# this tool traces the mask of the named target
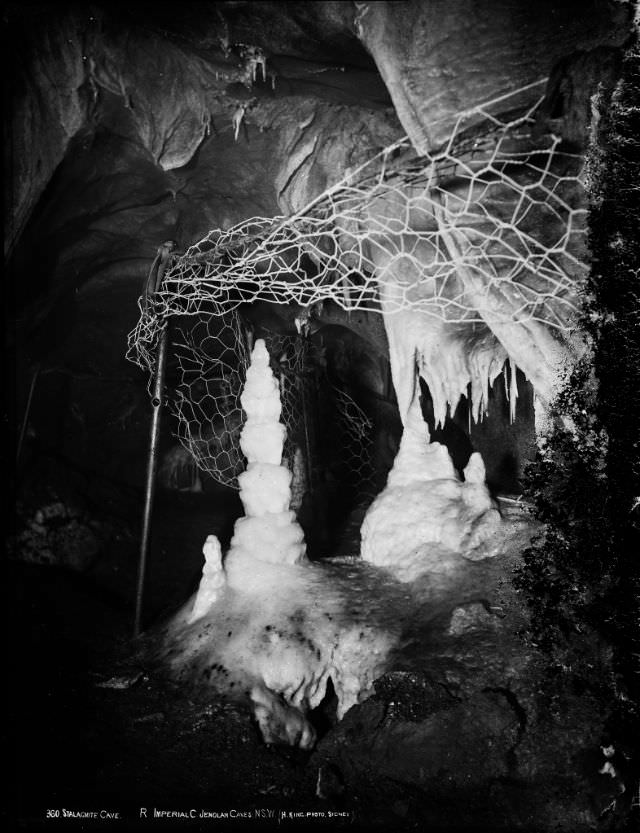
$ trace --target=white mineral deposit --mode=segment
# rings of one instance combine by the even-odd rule
[[[365,561],[387,569],[399,580],[409,581],[426,572],[438,572],[448,568],[453,556],[461,555],[474,560],[494,555],[499,551],[500,542],[497,533],[502,520],[486,486],[484,467],[480,454],[473,454],[465,470],[465,482],[461,481],[445,446],[436,442],[430,443],[428,428],[422,417],[418,396],[414,397],[408,412],[400,448],[385,488],[368,510],[361,529],[362,542],[361,555]]]

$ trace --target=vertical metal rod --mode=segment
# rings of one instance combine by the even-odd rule
[[[16,463],[19,460],[30,415],[33,396],[36,384],[40,371],[40,364],[38,363],[35,368],[31,381],[26,405],[16,451]]]
[[[160,430],[164,393],[164,383],[168,341],[169,326],[167,320],[159,339],[156,368],[154,379],[152,405],[153,410],[150,434],[150,441],[146,475],[145,497],[138,571],[134,627],[134,637],[138,637],[141,631],[142,611],[146,566],[149,549],[152,512],[155,490]]]

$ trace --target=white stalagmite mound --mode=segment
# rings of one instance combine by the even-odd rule
[[[208,535],[203,550],[205,561],[202,576],[190,616],[187,620],[189,624],[194,622],[207,614],[219,596],[226,583],[222,565],[222,555],[220,542],[215,535]]]
[[[254,591],[264,593],[269,584],[268,577],[274,578],[273,572],[264,569],[265,564],[289,566],[306,562],[304,536],[302,529],[296,521],[295,512],[290,509],[292,473],[281,463],[286,429],[280,422],[281,407],[279,387],[269,365],[269,355],[263,340],[259,339],[255,343],[241,401],[247,419],[241,434],[240,444],[248,462],[246,471],[239,476],[240,496],[246,514],[236,522],[230,548],[225,561],[225,569],[230,587],[247,592]]]
[[[419,401],[416,395],[408,412],[401,444],[385,488],[369,508],[361,529],[362,544],[361,553],[363,560],[392,571],[395,577],[403,581],[410,581],[424,573],[446,570],[454,553],[475,560],[497,554],[500,544],[497,534],[502,520],[486,487],[484,465],[478,452],[472,455],[464,472],[465,482],[460,480],[445,445],[429,442],[428,428],[422,417]]]

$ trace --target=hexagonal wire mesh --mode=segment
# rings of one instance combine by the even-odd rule
[[[225,486],[238,489],[237,476],[244,470],[246,462],[240,448],[240,434],[244,420],[240,397],[250,358],[251,334],[236,309],[222,316],[210,317],[180,318],[172,327],[172,357],[167,403],[176,419],[176,434],[182,448],[174,449],[165,456],[159,479],[167,486],[176,487],[197,482],[197,469]],[[316,395],[316,370],[311,357],[311,344],[305,337],[265,331],[264,337],[271,359],[271,367],[279,383],[282,406],[282,421],[287,430],[283,458],[294,475],[292,506],[298,508],[318,465],[315,452],[318,427],[313,403]],[[372,476],[372,422],[347,393],[332,386],[331,428],[340,448],[340,464],[344,476],[356,483],[369,484]]]
[[[182,255],[173,257],[152,307],[141,305],[141,317],[129,340],[128,356],[142,367],[152,370],[159,332],[168,318],[189,316],[200,322],[216,317],[218,323],[201,335],[185,336],[181,347],[184,381],[178,386],[184,398],[176,404],[182,444],[219,480],[232,484],[241,463],[237,453],[237,436],[242,418],[237,399],[247,355],[237,310],[244,303],[259,299],[278,304],[294,303],[306,308],[329,297],[344,309],[379,310],[383,294],[387,313],[412,308],[450,323],[538,321],[551,330],[567,332],[573,325],[579,287],[586,271],[585,221],[586,207],[582,182],[583,156],[563,151],[560,138],[549,133],[533,139],[537,108],[543,99],[524,111],[509,108],[509,95],[496,100],[505,116],[495,116],[495,101],[461,114],[446,144],[431,155],[416,157],[407,136],[376,155],[291,217],[252,218],[226,231],[216,229]],[[303,390],[297,370],[279,368],[285,397],[284,418],[295,435],[301,406],[293,401]],[[344,396],[338,398],[355,456],[364,454],[361,441],[368,428],[366,418]],[[292,363],[301,362],[302,348],[283,348]],[[235,347],[213,333],[223,320],[220,331],[232,333]],[[223,357],[218,346],[236,353],[233,361]],[[284,347],[274,341],[272,356]],[[218,448],[213,458],[204,449]],[[218,338],[219,345],[202,350]]]

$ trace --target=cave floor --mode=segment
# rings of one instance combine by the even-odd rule
[[[348,716],[334,728],[329,716],[319,748],[311,752],[264,745],[247,706],[211,691],[204,700],[130,663],[136,555],[136,535],[122,535],[118,553],[109,553],[89,575],[17,562],[9,563],[12,609],[9,618],[11,631],[9,737],[13,786],[8,810],[22,830],[64,824],[64,812],[75,814],[74,825],[83,830],[104,826],[104,819],[79,816],[86,813],[117,813],[121,830],[145,827],[159,810],[196,817],[154,818],[165,829],[323,829],[465,831],[527,830],[525,813],[513,812],[513,827],[503,805],[495,816],[486,795],[467,791],[458,808],[447,798],[440,811],[437,796],[429,796],[405,778],[394,777],[394,761],[387,772],[368,770],[369,740],[366,715],[375,717],[379,702],[363,713],[363,725]],[[175,496],[161,497],[154,518],[153,543],[145,601],[148,626],[160,622],[193,591],[200,572],[202,541],[210,531],[228,537],[230,506],[203,495],[176,500]],[[547,800],[536,795],[537,785],[506,779],[499,789],[508,791],[513,807]],[[331,762],[347,749],[351,768],[346,784],[333,775]],[[404,655],[405,667],[417,668],[409,646]],[[422,643],[421,631],[409,644]],[[316,794],[322,774],[322,796]],[[126,687],[117,687],[123,673]]]
[[[379,827],[374,795],[329,800],[316,797],[317,768],[308,752],[265,746],[247,708],[213,693],[204,701],[191,700],[170,683],[141,674],[128,688],[104,687],[130,655],[137,554],[135,536],[122,535],[120,552],[110,553],[87,575],[47,566],[9,562],[11,638],[9,756],[13,784],[8,810],[20,829],[29,830],[64,822],[64,813],[118,813],[123,828],[144,826],[144,807],[150,819],[156,809],[197,814],[195,818],[162,818],[162,829],[211,829],[213,824],[235,830],[269,828],[288,824],[294,830],[302,822],[320,826]],[[200,574],[202,541],[209,532],[228,537],[229,499],[221,501],[217,514],[211,496],[160,496],[156,508],[145,598],[146,624],[158,623],[192,592]],[[104,825],[104,820],[77,815],[73,823],[84,829]],[[198,817],[207,812],[229,813],[229,819]],[[284,816],[280,813],[305,813],[305,818]]]

